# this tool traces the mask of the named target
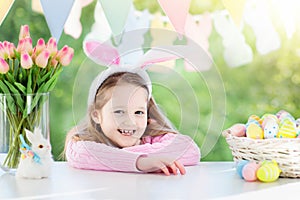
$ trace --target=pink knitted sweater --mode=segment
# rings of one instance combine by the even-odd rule
[[[87,169],[109,171],[136,172],[140,172],[136,166],[137,159],[141,156],[146,156],[150,154],[168,156],[172,156],[178,160],[184,165],[195,165],[199,163],[200,159],[200,151],[198,147],[190,137],[185,135],[168,133],[164,135],[154,137],[148,136],[142,139],[142,144],[130,147],[120,149],[118,148],[109,146],[105,144],[88,141],[80,141],[70,140],[67,145],[66,150],[66,155],[68,163],[73,167],[83,169]]]

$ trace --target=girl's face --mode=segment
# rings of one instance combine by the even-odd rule
[[[114,87],[110,90],[111,94],[110,93],[111,97],[101,110],[100,112],[96,111],[96,116],[98,119],[103,132],[110,140],[120,147],[127,147],[136,145],[140,143],[140,137],[144,134],[147,124],[147,102],[148,94],[146,89],[130,84],[124,84],[122,85],[118,85]]]

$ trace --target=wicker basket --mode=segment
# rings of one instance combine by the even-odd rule
[[[233,155],[234,161],[243,160],[257,161],[272,160],[276,160],[282,172],[279,177],[300,178],[300,138],[296,138],[290,139],[286,138],[262,139],[253,139],[245,137],[238,137],[232,135],[229,129],[222,132],[228,143]]]

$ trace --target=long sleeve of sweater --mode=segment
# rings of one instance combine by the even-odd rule
[[[73,167],[83,169],[87,169],[109,171],[117,171],[136,172],[140,172],[136,167],[136,162],[139,156],[143,155],[143,153],[139,153],[124,151],[124,150],[109,146],[105,144],[88,141],[78,141],[70,140],[67,145],[66,152],[66,157],[69,164]]]
[[[179,160],[183,165],[194,165],[199,163],[201,155],[198,147],[192,139],[188,136],[180,134],[174,134],[170,133],[163,135],[154,137],[148,136],[143,139],[143,145],[140,145],[124,148],[125,150],[138,153],[144,153],[148,155],[155,155],[166,156],[174,158],[175,160]]]
[[[184,165],[194,165],[198,163],[200,159],[200,151],[198,147],[190,137],[185,135],[168,133],[162,136],[153,137],[149,136],[143,139],[142,144],[121,149],[109,146],[104,144],[88,141],[76,141],[70,140],[67,145],[66,152],[66,156],[69,164],[76,168],[109,171],[138,172],[140,172],[136,166],[137,159],[141,156],[146,156],[151,154],[158,155],[171,156],[182,163]]]

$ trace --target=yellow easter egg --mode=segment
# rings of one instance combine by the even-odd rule
[[[262,139],[264,135],[263,132],[262,128],[256,124],[255,123],[251,123],[247,126],[246,131],[247,138],[248,137],[254,139]]]
[[[264,164],[257,170],[257,177],[260,181],[265,182],[271,182],[276,181],[279,177],[281,171],[278,166],[276,162],[268,162]]]
[[[277,132],[277,137],[280,138],[295,138],[297,134],[296,130],[295,125],[292,121],[288,120],[285,120],[279,129],[278,134]]]

